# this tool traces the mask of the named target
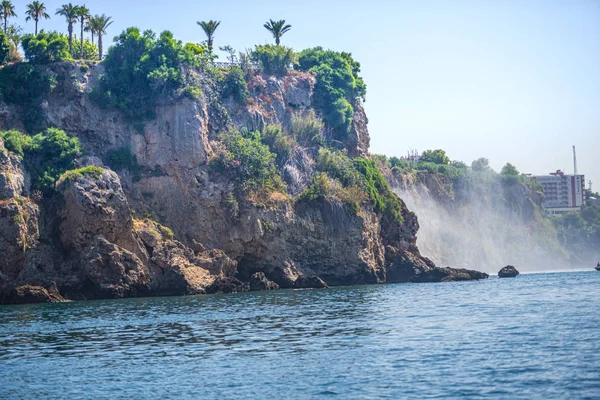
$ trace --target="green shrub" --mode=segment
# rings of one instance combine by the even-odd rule
[[[291,132],[296,141],[303,147],[322,146],[324,141],[323,138],[323,124],[322,120],[316,117],[315,113],[312,110],[303,115],[296,114],[292,117]]]
[[[75,58],[80,58],[84,60],[97,60],[99,52],[98,48],[96,45],[86,38],[84,38],[83,55],[81,58],[81,43],[78,39],[74,38],[73,41],[73,47],[75,55]]]
[[[50,94],[56,86],[56,80],[55,76],[43,67],[38,66],[27,63],[18,63],[20,64],[9,65],[0,69],[0,96],[5,102],[26,106],[30,106],[33,102],[37,101]]]
[[[319,171],[325,172],[330,176],[340,181],[346,187],[355,185],[362,186],[364,179],[361,173],[356,169],[352,160],[347,156],[339,152],[335,152],[325,148],[320,148],[318,153],[316,166]]]
[[[278,190],[282,190],[286,187],[277,172],[275,164],[276,155],[270,151],[269,147],[260,141],[260,134],[254,133],[249,135],[249,137],[244,137],[239,131],[230,131],[222,138],[227,150],[220,158],[217,162],[218,167],[232,174],[236,182],[243,191],[248,191],[263,190],[267,191]]]
[[[16,131],[1,132],[0,136],[4,139],[6,148],[23,157],[25,165],[32,176],[32,182],[34,190],[38,190],[47,195],[52,194],[55,188],[55,184],[59,177],[75,166],[75,158],[82,154],[78,138],[70,137],[62,130],[51,128],[32,137],[30,137]]]
[[[358,214],[360,209],[360,205],[367,197],[365,191],[359,186],[353,186],[345,187],[337,180],[329,177],[325,172],[316,173],[313,179],[313,183],[301,193],[297,200],[299,202],[308,202],[326,199],[330,201],[339,201],[347,206],[350,212],[354,214]]]
[[[104,169],[100,167],[94,166],[87,166],[85,167],[68,171],[63,174],[58,181],[57,184],[64,182],[70,182],[82,177],[87,176],[91,176],[97,180],[104,171]]]
[[[130,120],[137,120],[150,118],[154,117],[154,106],[158,97],[173,96],[177,91],[185,86],[186,77],[183,67],[198,65],[198,60],[190,46],[184,47],[181,42],[174,39],[172,33],[167,31],[162,32],[158,38],[152,31],[146,31],[142,34],[137,28],[129,28],[115,38],[116,43],[109,50],[104,62],[106,72],[100,81],[99,90],[93,94],[93,98],[102,105],[121,110]]]
[[[10,42],[8,38],[4,33],[0,32],[0,66],[6,64],[10,61],[11,57],[11,47]]]
[[[250,52],[250,57],[253,62],[259,65],[260,71],[268,75],[284,76],[292,68],[297,59],[297,54],[290,48],[278,45],[262,45],[254,47],[256,48]]]
[[[70,59],[68,39],[65,35],[54,31],[46,33],[42,31],[37,35],[27,34],[22,37],[21,43],[26,59],[33,64],[47,64],[53,62]]]
[[[8,130],[10,131],[0,132],[0,137],[3,139],[5,148],[10,151],[18,155],[22,158],[26,149],[28,149],[31,143],[31,137],[24,134],[18,131],[14,130]]]
[[[276,161],[278,165],[283,165],[289,159],[292,149],[295,144],[292,139],[284,134],[281,125],[267,125],[261,133],[261,141],[268,146],[272,152],[276,154]]]
[[[331,190],[332,182],[328,176],[326,172],[321,172],[314,175],[312,184],[301,193],[297,201],[312,201],[324,198],[329,194]]]
[[[221,97],[226,98],[232,96],[238,103],[242,104],[246,103],[250,95],[244,73],[241,68],[232,65],[223,79],[221,85]]]
[[[108,165],[115,171],[126,170],[130,172],[133,176],[133,180],[136,181],[141,178],[141,168],[135,155],[131,153],[131,150],[127,147],[121,147],[121,148],[109,150],[106,154],[106,160]]]
[[[366,93],[366,86],[362,78],[358,75],[360,71],[360,64],[353,60],[350,53],[325,50],[321,47],[317,47],[302,51],[299,55],[297,68],[302,71],[309,71],[316,76],[317,81],[314,91],[314,99],[315,105],[322,113],[327,124],[343,136],[350,131],[354,110],[353,106],[360,97],[364,100]]]
[[[519,176],[519,172],[515,166],[511,163],[507,163],[502,169],[500,173],[503,185],[508,186],[512,186],[520,182]]]
[[[201,98],[203,94],[202,89],[198,86],[194,85],[190,85],[185,87],[185,95],[192,100],[197,100]]]
[[[419,160],[421,162],[428,162],[436,164],[441,164],[445,165],[450,163],[450,158],[447,156],[445,151],[440,149],[435,150],[427,150],[422,153]]]
[[[399,223],[403,223],[404,219],[402,215],[403,205],[402,201],[391,191],[387,182],[373,161],[362,158],[355,158],[353,161],[355,168],[363,175],[367,193],[372,201],[376,212],[381,213],[393,219]]]

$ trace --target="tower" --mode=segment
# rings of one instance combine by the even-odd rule
[[[573,148],[573,155],[574,171],[574,175],[578,175],[577,168],[576,149],[574,145]]]

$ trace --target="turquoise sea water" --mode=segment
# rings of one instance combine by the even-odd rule
[[[0,306],[0,398],[223,398],[413,398],[600,399],[600,271],[521,275],[516,278],[460,283],[380,285],[334,288],[327,290],[280,291],[192,297],[150,298],[40,305]]]

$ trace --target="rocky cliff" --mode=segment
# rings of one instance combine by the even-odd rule
[[[262,197],[239,194],[232,178],[211,168],[211,162],[223,150],[222,133],[232,129],[263,130],[267,125],[280,124],[286,132],[296,117],[313,112],[312,98],[315,80],[311,74],[294,71],[283,77],[254,75],[249,83],[250,100],[242,104],[230,98],[215,101],[209,84],[202,86],[203,95],[194,100],[184,96],[157,101],[154,118],[132,122],[117,111],[99,107],[91,98],[103,69],[102,64],[84,68],[75,63],[57,63],[48,67],[57,78],[58,87],[40,102],[35,128],[56,127],[79,139],[85,152],[77,161],[79,167],[96,166],[66,175],[56,184],[56,192],[48,199],[32,191],[27,172],[20,159],[0,145],[0,297],[5,302],[48,301],[152,295],[174,295],[248,290],[252,288],[291,288],[301,277],[303,285],[315,276],[328,285],[393,282],[404,282],[435,266],[419,253],[415,237],[419,226],[416,216],[402,204],[400,220],[391,219],[375,209],[373,203],[363,199],[353,210],[339,201],[326,197],[307,202],[296,201],[313,180],[316,152],[298,145],[278,170],[287,184],[285,191],[273,191]],[[350,157],[368,157],[369,138],[365,111],[357,103],[352,126],[341,147]],[[0,102],[0,129],[25,129],[29,108]],[[118,151],[130,153],[133,161],[110,168],[111,155]]]

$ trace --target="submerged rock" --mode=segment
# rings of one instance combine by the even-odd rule
[[[276,290],[279,289],[279,285],[267,279],[263,272],[258,272],[253,274],[250,280],[250,290],[253,291]]]
[[[486,279],[490,276],[485,273],[473,270],[451,268],[449,267],[444,267],[442,268],[433,268],[423,272],[411,278],[411,282],[419,283],[428,282],[440,282],[463,281]]]
[[[508,265],[500,270],[497,275],[501,278],[511,277],[515,277],[520,274],[519,273],[519,272],[514,266]]]
[[[328,284],[320,278],[316,276],[301,276],[294,282],[294,288],[299,289],[306,289],[313,288],[317,289],[322,288],[329,288]]]

